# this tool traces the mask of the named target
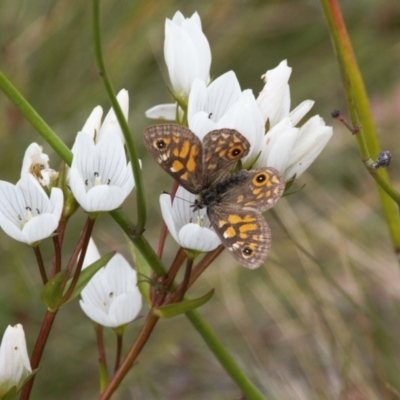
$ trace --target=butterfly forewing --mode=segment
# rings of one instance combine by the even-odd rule
[[[209,132],[203,139],[202,145],[203,149],[203,158],[202,162],[203,166],[203,181],[204,185],[215,184],[219,182],[225,178],[230,170],[237,164],[237,162],[248,154],[250,148],[250,144],[245,137],[235,130],[231,129],[221,129]]]
[[[202,146],[199,138],[188,129],[178,125],[172,124],[153,125],[146,129],[144,136],[145,145],[150,153],[163,169],[181,184],[184,188],[193,193],[199,193],[202,177]]]
[[[252,210],[246,211],[233,208],[227,208],[220,205],[208,210],[208,216],[211,223],[224,245],[231,254],[239,263],[247,268],[254,269],[259,267],[266,258],[270,248],[271,240],[271,234],[269,226],[261,214]]]

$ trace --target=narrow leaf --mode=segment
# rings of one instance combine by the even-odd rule
[[[201,306],[210,300],[214,293],[214,289],[213,289],[205,295],[199,298],[190,300],[185,300],[178,303],[153,308],[153,312],[158,316],[162,318],[171,318],[195,309]]]
[[[63,292],[63,283],[69,272],[68,269],[60,272],[47,282],[42,291],[40,295],[41,300],[45,304],[49,311],[54,312],[58,309],[62,298]]]

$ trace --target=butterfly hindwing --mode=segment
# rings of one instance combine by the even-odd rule
[[[250,208],[262,212],[267,210],[275,205],[281,197],[285,188],[285,181],[276,169],[270,167],[266,167],[247,171],[243,170],[236,173],[226,180],[225,182],[234,181],[236,177],[240,184],[229,186],[221,195],[221,205],[230,206],[234,206],[239,209],[244,208],[248,209]]]
[[[270,248],[271,240],[271,232],[269,227],[263,216],[255,210],[242,210],[234,208],[227,208],[220,205],[208,210],[208,216],[211,223],[224,246],[239,263],[247,268],[252,269],[258,268],[266,258]]]

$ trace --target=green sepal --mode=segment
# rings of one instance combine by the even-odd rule
[[[57,183],[57,187],[58,187],[63,191],[64,199],[64,204],[61,218],[66,221],[75,213],[80,206],[74,197],[68,185],[68,181],[67,177],[69,169],[63,161],[59,170],[59,175]]]
[[[115,254],[115,251],[109,253],[102,257],[92,264],[81,271],[78,281],[71,295],[68,299],[64,304],[66,304],[75,298],[80,295],[81,292],[90,280],[100,269],[106,265]],[[73,279],[69,279],[63,293],[67,291]]]
[[[12,386],[6,393],[0,396],[0,400],[14,400],[17,396],[18,391],[16,386]]]
[[[205,295],[199,298],[190,300],[184,300],[178,303],[157,307],[153,309],[154,314],[162,318],[171,318],[176,316],[193,310],[201,306],[210,300],[213,295],[215,290],[213,289]]]
[[[23,382],[18,384],[18,387],[16,386],[11,387],[6,393],[2,394],[1,386],[0,389],[0,400],[13,400],[15,399],[17,395],[28,381],[37,373],[38,369],[34,369],[28,376],[27,375]]]
[[[140,292],[142,296],[147,303],[147,304],[151,305],[150,292],[150,288],[152,284],[151,282],[151,278],[153,271],[149,264],[138,249],[134,245],[129,245],[133,258],[135,267],[137,274],[137,285]]]
[[[58,273],[46,283],[40,295],[41,300],[46,306],[49,311],[53,312],[57,311],[60,305],[62,299],[63,293],[63,289],[65,282],[65,280],[69,274],[69,270],[65,270]]]

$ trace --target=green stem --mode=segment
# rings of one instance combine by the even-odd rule
[[[137,216],[136,235],[141,235],[144,230],[146,222],[146,206],[143,181],[138,154],[127,122],[116,98],[115,93],[107,72],[103,56],[101,41],[100,3],[100,0],[93,0],[93,35],[95,56],[100,75],[102,79],[110,101],[122,130],[125,140],[127,150],[132,166],[136,189],[137,211]]]
[[[265,400],[265,397],[260,392],[249,380],[243,373],[241,369],[219,340],[212,331],[211,329],[202,318],[197,311],[191,311],[186,313],[186,315],[192,324],[200,334],[207,345],[219,361],[225,370],[244,393],[244,398],[251,400]]]
[[[362,158],[369,172],[371,173],[371,169],[365,161],[369,160],[371,154],[375,157],[381,151],[375,128],[367,94],[352,48],[351,44],[341,13],[338,0],[320,0],[327,21],[339,64],[348,105],[349,111],[352,121],[353,126],[357,126],[361,125],[362,129],[355,135],[357,140]],[[388,175],[386,170],[382,168],[372,175],[376,180],[383,211],[387,222],[393,246],[396,254],[400,255],[400,222],[399,211],[397,205],[389,195],[386,189],[390,186]],[[383,187],[381,186],[382,182],[387,182]],[[393,194],[394,189],[388,192]]]
[[[72,159],[72,154],[68,147],[64,143],[47,124],[5,76],[1,71],[0,74],[0,89],[19,110],[43,138],[65,162],[70,166]]]

